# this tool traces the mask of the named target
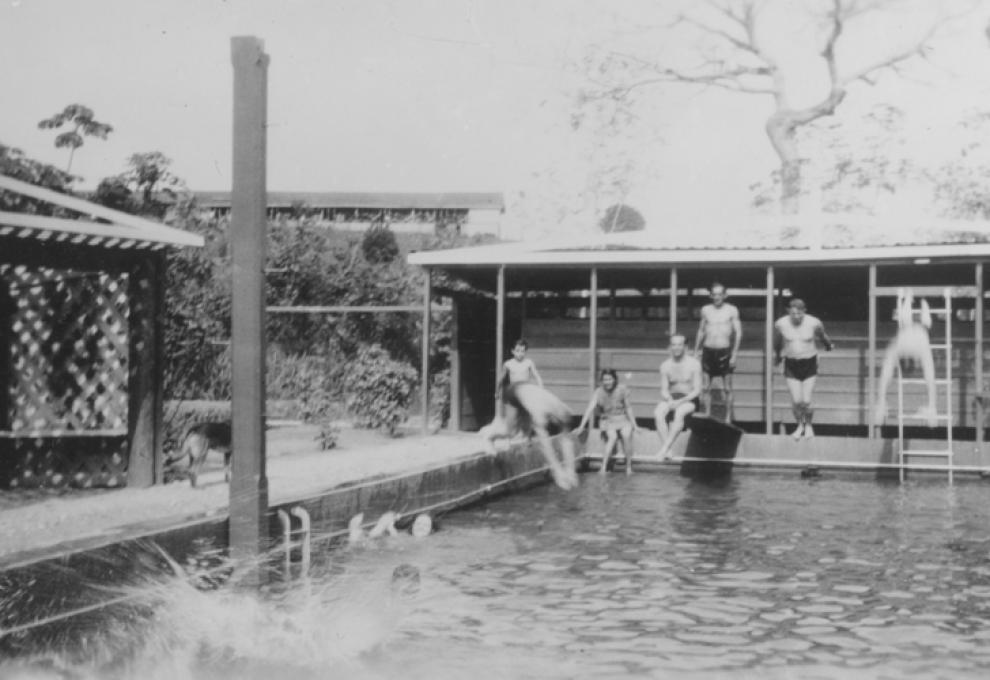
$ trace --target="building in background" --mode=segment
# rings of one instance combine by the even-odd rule
[[[501,237],[501,222],[506,207],[502,193],[466,192],[431,193],[337,192],[268,192],[268,218],[275,220],[306,219],[344,230],[363,230],[374,224],[386,224],[397,233],[431,233],[450,230],[467,235],[490,234]],[[194,193],[198,206],[218,218],[229,216],[231,204],[229,191],[198,191]]]

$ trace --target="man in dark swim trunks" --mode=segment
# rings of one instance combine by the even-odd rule
[[[578,480],[575,467],[574,444],[569,434],[572,412],[561,400],[544,388],[530,382],[519,382],[508,385],[502,393],[506,408],[504,417],[497,416],[490,424],[481,428],[480,433],[484,439],[486,452],[495,454],[495,439],[509,438],[519,431],[532,431],[539,441],[542,453],[557,485],[566,490],[578,486]],[[562,433],[560,440],[561,456],[559,460],[550,437]]]
[[[715,379],[720,379],[725,393],[726,420],[732,420],[732,374],[735,368],[741,340],[741,323],[737,307],[725,301],[726,291],[723,284],[716,282],[710,286],[710,291],[712,303],[704,306],[701,311],[701,317],[696,340],[694,353],[696,357],[700,355],[704,379],[703,397],[705,414],[711,414],[711,391]]]
[[[818,369],[817,347],[819,343],[829,352],[834,346],[819,319],[806,313],[806,305],[801,299],[793,298],[789,305],[788,314],[775,322],[773,343],[775,365],[784,362],[784,374],[792,400],[792,408],[798,425],[792,433],[795,440],[814,437],[812,424],[813,410],[811,402]]]
[[[670,459],[673,445],[678,436],[684,429],[687,417],[696,411],[702,388],[702,369],[697,359],[688,355],[685,350],[686,338],[680,334],[674,334],[670,340],[670,357],[660,365],[660,401],[654,413],[655,422],[661,445],[656,457],[662,460]]]

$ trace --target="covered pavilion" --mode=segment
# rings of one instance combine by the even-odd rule
[[[972,439],[978,452],[984,438],[984,367],[985,307],[984,262],[990,258],[990,228],[983,222],[921,218],[893,221],[871,217],[824,213],[815,215],[754,217],[723,225],[684,225],[656,231],[629,232],[414,253],[408,260],[446,278],[434,277],[439,285],[454,291],[456,328],[452,364],[452,420],[456,428],[475,429],[494,414],[494,378],[514,337],[525,337],[546,384],[578,412],[584,408],[601,368],[614,368],[631,389],[638,417],[646,422],[658,398],[659,371],[671,334],[684,333],[693,346],[701,306],[707,303],[710,283],[723,282],[742,319],[743,340],[735,378],[735,422],[752,434],[774,435],[792,421],[785,382],[772,363],[772,325],[792,296],[805,299],[810,313],[822,319],[837,348],[822,357],[821,377],[816,388],[816,423],[827,433],[873,440],[891,436],[890,427],[875,427],[870,420],[884,348],[896,331],[894,311],[898,290],[907,288],[949,312],[936,315],[932,339],[946,338],[949,349],[937,362],[940,374],[952,377],[938,389],[951,406],[951,427],[917,435]],[[906,388],[903,411],[916,410],[922,402],[923,389]]]

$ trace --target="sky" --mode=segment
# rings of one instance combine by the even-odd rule
[[[696,216],[724,220],[749,210],[750,185],[764,178],[778,163],[762,129],[773,103],[767,98],[673,85],[654,88],[643,100],[637,123],[603,141],[571,129],[575,90],[584,82],[576,66],[592,46],[653,49],[672,63],[689,63],[697,54],[688,36],[663,30],[680,10],[698,4],[679,0],[193,0],[0,0],[0,142],[64,168],[68,152],[53,148],[54,132],[39,130],[36,123],[72,103],[83,103],[115,128],[107,140],[87,139],[72,163],[85,188],[124,170],[130,153],[157,150],[173,160],[172,171],[196,191],[230,188],[232,85],[229,38],[248,34],[262,39],[269,57],[268,186],[271,191],[501,191],[507,199],[506,221],[524,237],[593,228],[595,213],[618,197],[595,187],[593,148],[627,159],[633,169],[622,199],[641,208],[650,229]],[[873,86],[853,86],[840,114],[855,117],[880,100],[897,103],[911,110],[919,157],[937,151],[962,111],[990,107],[990,45],[983,31],[990,13],[990,1],[896,0],[896,12],[867,21],[843,37],[843,64],[867,60],[919,32],[937,12],[971,7],[966,19],[953,22],[933,40],[928,62],[903,77],[884,76]],[[801,62],[797,52],[815,40],[806,9],[814,0],[769,0],[765,32],[769,46],[800,67],[792,81],[798,103],[821,92],[821,65]]]

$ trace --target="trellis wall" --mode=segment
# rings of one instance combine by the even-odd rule
[[[127,471],[129,278],[126,272],[61,270],[43,267],[0,265],[0,365],[7,378],[0,399],[0,446],[3,463],[0,467],[0,485],[11,487],[52,486],[119,486],[125,484]]]

